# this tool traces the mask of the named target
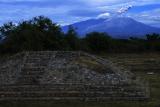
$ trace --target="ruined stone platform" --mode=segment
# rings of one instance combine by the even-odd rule
[[[122,71],[117,67],[113,65],[110,61],[100,58],[99,57],[82,52],[73,52],[51,51],[39,51],[37,52],[23,52],[13,56],[0,63],[0,101],[5,100],[56,100],[61,101],[65,100],[88,101],[118,101],[122,100],[137,101],[141,101],[149,99],[149,90],[147,84],[143,82],[134,76],[135,75],[128,71]]]

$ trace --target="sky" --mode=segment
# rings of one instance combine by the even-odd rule
[[[42,15],[50,18],[56,23],[61,25],[65,25],[77,22],[94,18],[102,18],[123,17],[130,17],[136,20],[152,26],[159,27],[160,27],[160,0],[0,0],[0,25],[7,22],[12,21],[16,23],[20,21],[31,19],[33,17]]]

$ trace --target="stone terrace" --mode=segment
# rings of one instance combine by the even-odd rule
[[[0,100],[56,100],[60,101],[67,100],[90,101],[112,101],[123,100],[138,101],[147,100],[149,97],[149,89],[147,83],[143,82],[134,76],[135,75],[128,71],[122,71],[113,65],[112,62],[103,59],[96,56],[92,55],[82,52],[44,51],[39,51],[37,52],[23,52],[13,56],[9,58],[5,61],[1,62],[0,67]]]

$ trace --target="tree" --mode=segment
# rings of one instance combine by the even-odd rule
[[[80,39],[78,37],[77,33],[73,27],[71,26],[69,26],[68,32],[66,34],[65,38],[67,42],[69,50],[79,50],[80,48]]]
[[[151,34],[147,34],[146,37],[147,41],[146,39],[146,48],[149,50],[155,51],[156,50],[160,50],[160,35],[155,33]]]
[[[160,35],[155,33],[151,34],[147,34],[146,37],[148,41],[156,41],[160,39]]]
[[[5,50],[8,50],[8,52],[17,52],[27,50],[35,50],[33,51],[40,50],[56,50],[61,49],[63,45],[62,44],[63,34],[61,31],[60,27],[54,23],[49,19],[45,17],[41,16],[37,17],[36,17],[30,20],[21,22],[16,26],[11,23],[7,24],[4,24],[0,29],[0,33],[6,36],[6,39],[4,43],[3,43]]]
[[[146,39],[135,38],[131,37],[130,39],[116,39],[111,38],[108,34],[104,33],[93,32],[89,33],[83,38],[79,38],[77,33],[75,29],[71,26],[69,28],[68,32],[65,34],[62,32],[61,27],[48,18],[43,16],[37,16],[39,17],[35,17],[30,20],[28,20],[20,22],[16,25],[15,24],[11,22],[7,23],[0,27],[0,36],[2,37],[3,41],[2,43],[0,40],[0,53],[14,53],[22,51],[35,51],[52,50],[50,51],[59,50],[80,50],[92,52],[96,53],[103,52],[144,52],[149,51],[151,52],[156,51],[160,51],[160,35],[155,33],[146,35]]]
[[[16,25],[14,24],[12,23],[14,22],[9,22],[0,27],[0,35],[5,37],[12,34],[15,29],[16,29]]]
[[[105,52],[109,50],[110,49],[110,45],[111,37],[109,36],[105,33],[92,32],[92,33],[87,34],[85,40],[86,40],[88,44],[88,48],[89,47],[91,51],[98,52]]]

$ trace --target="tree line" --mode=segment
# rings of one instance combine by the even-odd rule
[[[148,34],[144,39],[131,37],[128,39],[117,39],[113,38],[106,33],[94,32],[93,32],[86,34],[84,38],[79,38],[79,36],[76,31],[71,25],[67,33],[62,32],[62,31],[61,27],[48,18],[43,16],[37,16],[39,17],[35,17],[30,20],[19,22],[17,25],[11,22],[7,23],[0,27],[0,35],[2,35],[4,39],[0,44],[0,53],[2,54],[11,53],[15,53],[23,51],[54,51],[60,50],[67,51],[80,51],[78,50],[97,53],[108,52],[106,53],[135,52],[156,52],[160,51],[160,35],[158,34]]]

